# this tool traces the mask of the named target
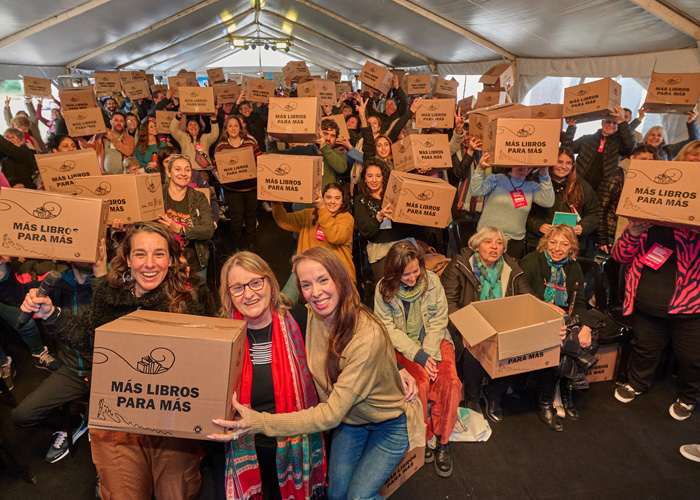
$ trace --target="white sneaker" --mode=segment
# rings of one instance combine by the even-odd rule
[[[680,453],[686,458],[693,461],[700,462],[700,445],[696,444],[688,444],[680,447]]]

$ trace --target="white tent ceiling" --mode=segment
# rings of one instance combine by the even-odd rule
[[[654,67],[657,71],[700,72],[700,4],[699,0],[369,0],[207,0],[203,1],[183,0],[0,0],[0,79],[16,78],[21,74],[54,77],[71,69],[88,71],[96,69],[145,69],[156,74],[172,74],[183,68],[203,72],[208,65],[225,62],[227,71],[239,72],[252,69],[246,64],[243,68],[225,40],[227,32],[235,35],[290,36],[294,39],[289,55],[331,70],[358,71],[367,60],[390,67],[410,68],[441,74],[479,74],[496,60],[515,59],[519,75],[542,76],[648,76]]]

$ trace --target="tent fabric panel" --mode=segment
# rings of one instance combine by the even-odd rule
[[[6,0],[0,0],[0,10],[3,14],[0,20],[0,39],[5,38],[20,31],[28,28],[80,5],[88,0],[36,0],[28,1]]]

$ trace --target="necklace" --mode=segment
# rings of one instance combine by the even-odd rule
[[[249,338],[249,349],[252,365],[262,365],[271,363],[271,340],[272,322],[268,325],[267,338],[267,342],[255,342],[255,337],[249,329],[247,331]]]
[[[512,180],[512,178],[509,174],[507,177],[509,177],[508,178],[514,191],[517,190],[521,189],[527,180],[526,179],[522,180],[521,184],[516,188]]]

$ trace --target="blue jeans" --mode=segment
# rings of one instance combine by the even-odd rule
[[[327,495],[329,500],[379,500],[383,499],[377,492],[401,460],[409,445],[405,413],[397,418],[374,424],[356,425],[340,424],[334,431],[328,470],[329,484]]]
[[[44,348],[44,345],[37,327],[33,319],[30,319],[18,332],[24,342],[29,348],[32,355],[38,355],[42,353]],[[0,303],[0,318],[1,318],[14,328],[17,321],[22,312],[18,307],[11,306],[6,304]]]

